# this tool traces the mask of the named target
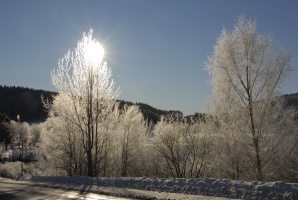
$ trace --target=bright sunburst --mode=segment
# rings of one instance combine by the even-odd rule
[[[98,41],[92,40],[91,40],[86,47],[84,54],[85,60],[89,64],[97,66],[98,65],[102,62],[104,55],[104,50],[102,46]]]

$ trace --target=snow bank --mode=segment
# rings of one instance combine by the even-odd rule
[[[262,182],[251,182],[230,180],[212,179],[181,179],[175,178],[171,179],[153,178],[99,178],[81,177],[75,176],[71,177],[51,176],[53,177],[35,176],[28,179],[32,182],[56,184],[67,184],[68,186],[90,185],[94,185],[108,187],[126,188],[142,190],[156,191],[160,192],[179,193],[195,195],[217,196],[230,198],[253,199],[298,199],[298,184],[279,182],[270,182],[266,183]]]

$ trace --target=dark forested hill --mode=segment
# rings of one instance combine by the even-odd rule
[[[45,99],[52,100],[52,96],[58,93],[47,91],[41,90],[37,90],[28,88],[12,86],[13,87],[7,86],[0,86],[0,113],[6,113],[11,120],[16,120],[16,116],[19,115],[21,116],[21,121],[24,121],[32,123],[45,121],[47,117],[47,113],[44,109],[42,104],[41,97],[43,95]],[[177,113],[182,115],[181,111],[169,111],[157,109],[149,105],[142,103],[135,103],[119,100],[119,101],[122,106],[125,104],[131,105],[135,104],[138,105],[146,120],[151,121],[155,123],[160,119],[161,115],[166,115],[172,113]]]
[[[288,94],[284,95],[285,99],[286,99],[287,103],[289,106],[293,106],[297,108],[298,110],[298,93],[293,93],[295,94]]]
[[[20,114],[20,120],[33,123],[36,122],[40,122],[45,121],[47,117],[47,112],[44,110],[41,99],[42,94],[46,98],[51,99],[56,93],[52,92],[21,87],[17,87],[13,86],[12,87],[6,86],[0,86],[0,112],[8,115],[11,120],[16,120],[16,116]]]
[[[21,116],[21,121],[24,121],[32,123],[37,122],[41,122],[45,121],[47,117],[47,113],[44,109],[42,104],[41,97],[42,95],[47,99],[51,100],[53,95],[55,95],[58,93],[48,91],[32,89],[28,88],[12,86],[0,86],[0,113],[5,113],[12,120],[16,120],[16,116],[19,115]],[[126,101],[119,100],[121,107],[125,104],[132,105],[138,105],[146,120],[151,121],[154,123],[157,123],[162,115],[175,114],[182,116],[183,112],[170,110],[170,111],[158,109],[144,103],[134,103]],[[287,101],[289,106],[294,106],[298,109],[298,93],[293,94],[289,94],[283,95]]]
[[[124,104],[131,105],[137,105],[140,107],[140,111],[141,111],[145,119],[150,122],[150,121],[154,123],[155,124],[160,120],[161,116],[172,114],[174,113],[179,115],[183,115],[184,114],[180,111],[168,110],[170,111],[158,109],[151,106],[147,104],[143,103],[138,103],[140,102],[134,103],[127,101],[120,100],[117,102],[120,102],[120,106],[121,108]]]

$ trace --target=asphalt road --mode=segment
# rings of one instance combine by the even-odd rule
[[[60,189],[40,187],[39,186],[25,185],[5,183],[0,182],[0,200],[48,200],[52,199],[57,200],[74,199],[95,200],[110,200],[114,199],[123,200],[128,200],[128,198],[123,198],[107,196],[97,194],[93,193],[84,193],[77,191],[68,191]]]

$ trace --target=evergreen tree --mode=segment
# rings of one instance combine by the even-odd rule
[[[0,111],[0,145],[1,143],[5,145],[5,149],[7,149],[7,147],[11,142],[11,136],[9,130],[9,126],[8,126],[10,122],[10,120],[8,116],[4,113],[1,113]]]

